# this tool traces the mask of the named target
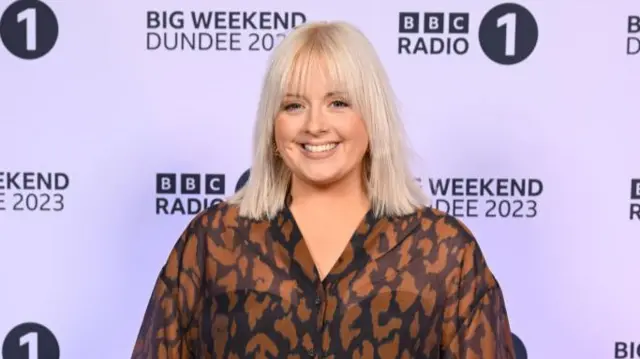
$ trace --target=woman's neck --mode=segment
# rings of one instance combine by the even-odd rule
[[[325,208],[337,207],[338,208],[346,206],[348,207],[361,206],[368,208],[370,204],[362,178],[359,176],[350,176],[330,185],[321,187],[310,184],[296,178],[292,178],[291,189],[291,196],[296,206],[301,205],[314,205],[321,206]]]

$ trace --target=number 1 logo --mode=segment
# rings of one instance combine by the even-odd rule
[[[2,357],[8,359],[60,359],[60,354],[59,344],[53,333],[47,328],[40,324],[34,323],[24,323],[17,326],[10,331],[5,338],[2,347]]]
[[[527,9],[520,5],[512,3],[506,3],[496,6],[488,11],[486,15],[482,19],[479,30],[479,39],[481,48],[487,57],[498,64],[507,65],[511,65],[519,63],[523,61],[531,55],[535,48],[538,40],[538,26],[534,17]]]
[[[4,12],[0,18],[0,38],[8,51],[17,57],[28,60],[41,58],[52,50],[57,40],[59,30],[57,18],[51,8],[43,2],[38,0],[18,0],[11,4]]]
[[[528,359],[528,354],[524,344],[522,340],[516,335],[512,333],[512,340],[516,356],[516,359]]]

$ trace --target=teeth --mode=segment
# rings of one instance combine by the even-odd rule
[[[323,152],[328,151],[334,149],[337,145],[337,143],[329,143],[331,144],[315,145],[303,144],[304,149],[310,152]]]

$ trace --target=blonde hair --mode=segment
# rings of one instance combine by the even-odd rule
[[[332,80],[344,85],[350,100],[362,116],[369,134],[369,152],[365,159],[367,191],[375,216],[398,216],[412,213],[429,203],[426,196],[410,172],[407,155],[405,134],[396,108],[394,95],[383,67],[371,43],[358,29],[345,22],[316,22],[302,25],[293,30],[274,50],[265,76],[254,129],[254,152],[250,176],[245,186],[227,200],[231,203],[239,205],[239,215],[253,219],[273,218],[284,206],[292,173],[277,155],[274,146],[274,121],[280,110],[283,98],[294,77],[300,79],[305,76],[294,76],[305,72],[313,60],[322,61]]]

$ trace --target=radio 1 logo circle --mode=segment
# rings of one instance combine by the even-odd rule
[[[41,1],[37,0],[18,0],[9,5],[0,17],[0,38],[5,47],[10,53],[19,58],[27,60],[37,59],[43,57],[51,51],[55,45],[58,39],[59,27],[57,19],[53,11],[48,5]]]
[[[8,359],[60,359],[60,349],[58,341],[52,331],[43,325],[38,323],[28,322],[30,323],[23,323],[11,329],[4,339],[2,346],[2,357]]]
[[[242,173],[237,182],[235,188],[235,192],[237,192],[245,186],[249,179],[250,175],[250,169],[248,169]]]
[[[538,39],[538,28],[536,20],[529,10],[520,5],[512,3],[506,3],[496,6],[488,11],[481,21],[479,32],[479,40],[481,48],[487,57],[498,64],[507,65],[512,65],[522,62],[532,54],[536,46]]]
[[[528,359],[528,356],[526,348],[523,342],[516,334],[512,333],[512,340],[516,357],[514,358],[517,359]]]

